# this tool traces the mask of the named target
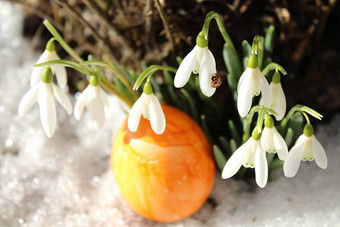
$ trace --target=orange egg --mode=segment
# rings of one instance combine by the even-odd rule
[[[137,133],[130,132],[127,126],[127,119],[123,122],[121,127],[117,133],[113,144],[111,159],[116,181],[120,189],[123,196],[132,209],[143,217],[156,221],[163,222],[174,222],[190,216],[202,206],[210,194],[213,185],[215,173],[215,167],[211,147],[205,135],[198,125],[189,117],[178,109],[166,105],[162,105],[166,120],[166,127],[165,132],[161,135],[156,134],[151,130],[150,122],[142,117]]]

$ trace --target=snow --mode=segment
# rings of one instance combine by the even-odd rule
[[[113,137],[125,115],[120,107],[121,103],[114,97],[110,97],[110,113],[104,129],[98,132],[90,128],[87,111],[79,122],[67,115],[58,103],[57,129],[52,139],[47,138],[42,128],[37,103],[22,119],[17,115],[17,108],[20,100],[29,89],[29,79],[32,66],[41,54],[33,51],[28,40],[22,38],[21,33],[23,17],[20,8],[4,1],[0,1],[0,65],[1,69],[0,100],[0,226],[217,226],[340,226],[340,176],[339,172],[340,152],[340,114],[327,125],[322,125],[316,128],[316,138],[324,145],[329,161],[328,170],[322,170],[313,162],[309,163],[303,162],[296,177],[286,179],[280,169],[272,174],[265,189],[258,188],[254,182],[247,182],[231,179],[223,181],[218,173],[210,200],[193,216],[179,222],[166,224],[149,221],[134,213],[122,198],[114,180],[114,176],[110,168],[110,151]],[[74,103],[74,98],[70,96]]]

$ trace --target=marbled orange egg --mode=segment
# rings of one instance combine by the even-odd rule
[[[120,189],[123,196],[132,209],[143,217],[156,221],[163,222],[172,222],[180,220],[193,214],[204,204],[210,193],[213,185],[215,173],[215,166],[210,145],[205,135],[198,125],[189,117],[178,109],[166,105],[162,105],[166,120],[166,127],[165,132],[161,135],[156,134],[151,130],[150,122],[142,117],[137,133],[130,132],[127,126],[127,119],[123,122],[121,127],[117,133],[112,148],[112,152],[111,159],[116,181]]]

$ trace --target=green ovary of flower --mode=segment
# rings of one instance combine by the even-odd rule
[[[203,32],[200,32],[197,37],[196,39],[196,43],[198,47],[203,48],[207,47],[208,45],[208,40],[204,37]]]
[[[41,81],[44,83],[51,83],[53,78],[53,73],[50,67],[48,65],[43,71],[41,77]]]
[[[314,134],[314,130],[312,125],[308,123],[307,123],[304,128],[303,133],[306,137],[310,137]]]

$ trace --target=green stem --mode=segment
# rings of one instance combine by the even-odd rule
[[[256,127],[258,131],[258,133],[261,133],[262,132],[262,128],[264,119],[264,117],[266,113],[267,107],[266,109],[263,105],[259,114],[259,117],[258,118]]]
[[[307,124],[310,124],[310,121],[308,116],[305,112],[301,112],[305,118],[307,122]]]
[[[133,87],[133,90],[137,90],[140,86],[144,80],[144,79],[148,77],[150,78],[155,72],[159,70],[168,71],[176,73],[177,71],[177,69],[169,66],[151,65],[142,72],[137,79]],[[149,82],[149,79],[148,80]]]
[[[67,53],[78,61],[79,63],[83,63],[84,61],[66,42],[59,33],[49,21],[45,19],[43,23],[50,32]],[[116,86],[89,66],[85,66],[85,68],[100,78],[100,85],[101,85],[108,91],[116,95],[124,102],[129,106],[131,107],[132,105],[131,101],[126,97],[120,93]],[[128,89],[131,86],[127,86]]]
[[[226,43],[232,48],[235,53],[237,53],[232,41],[224,26],[220,16],[219,14],[213,11],[210,11],[206,16],[202,30],[203,33],[205,38],[208,39],[208,37],[210,21],[213,19],[216,21],[220,32],[225,42]]]
[[[252,108],[246,118],[246,127],[244,131],[243,138],[242,136],[242,141],[243,143],[247,141],[249,139],[250,135],[250,131],[251,125],[253,118],[254,114],[259,111],[262,107],[263,106],[258,105],[253,107]]]
[[[134,106],[133,105],[133,101],[132,103],[128,98],[121,94],[115,85],[109,81],[103,76],[98,73],[96,75],[98,76],[100,85],[104,88],[109,92],[115,94],[116,96],[130,107]]]
[[[71,47],[67,44],[59,33],[50,22],[46,19],[42,22],[54,37],[57,42],[63,47],[65,51],[79,62],[81,62],[80,63],[84,61]]]

